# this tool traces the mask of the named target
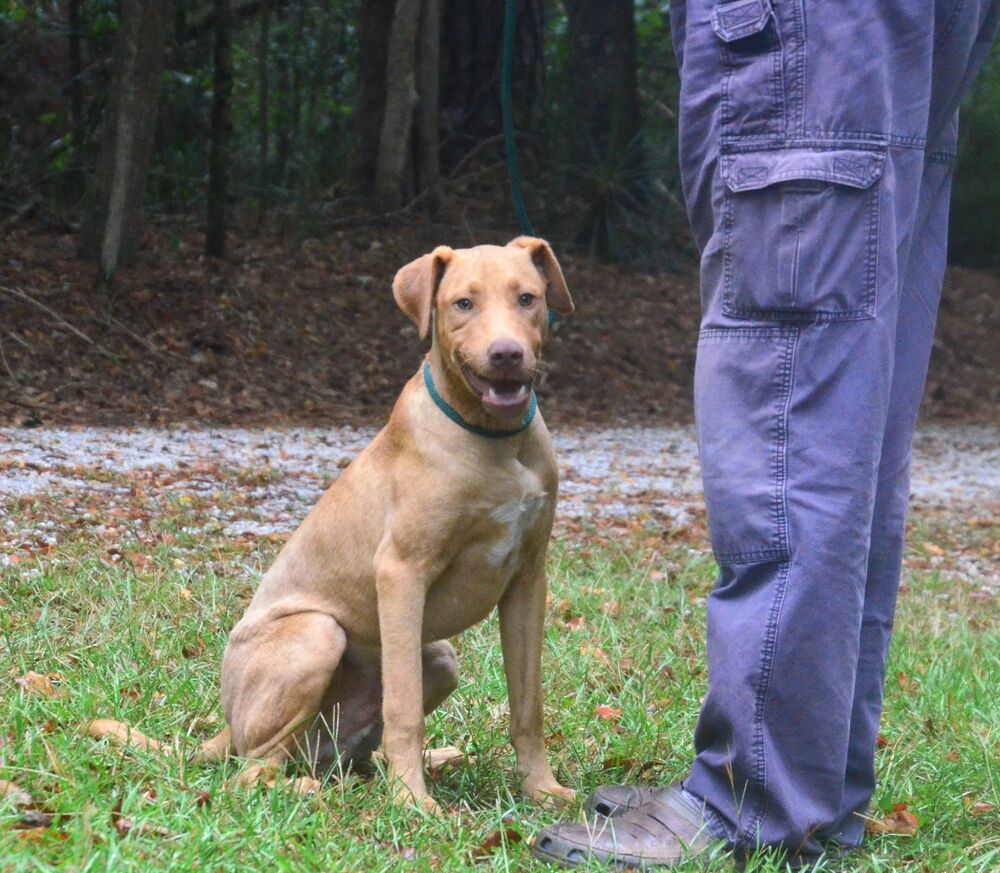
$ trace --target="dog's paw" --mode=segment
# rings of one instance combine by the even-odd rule
[[[417,795],[403,785],[393,792],[393,800],[398,806],[418,811],[426,815],[439,816],[444,814],[444,810],[436,800],[426,793]]]
[[[445,814],[444,808],[435,800],[431,796],[427,796],[415,801],[424,814],[432,816],[441,816]]]
[[[258,786],[273,788],[279,780],[281,768],[276,763],[266,762],[262,764],[247,765],[234,777],[230,780],[230,784],[242,788],[250,788]]]
[[[531,786],[526,783],[523,787],[524,793],[534,802],[544,807],[555,807],[567,805],[574,803],[576,799],[576,792],[572,789],[553,782]]]
[[[319,795],[322,789],[322,783],[317,779],[310,777],[298,777],[290,782],[293,792],[301,796],[310,796]]]

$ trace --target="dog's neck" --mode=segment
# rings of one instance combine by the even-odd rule
[[[517,431],[520,422],[489,415],[483,407],[480,398],[472,392],[461,375],[446,363],[435,337],[427,357],[434,386],[443,400],[469,425],[499,434],[505,431]]]

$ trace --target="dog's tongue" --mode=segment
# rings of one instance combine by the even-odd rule
[[[483,401],[486,406],[508,411],[523,405],[527,402],[530,392],[527,384],[510,382],[490,384],[483,396]]]

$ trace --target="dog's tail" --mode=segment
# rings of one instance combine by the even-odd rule
[[[101,740],[105,739],[125,749],[136,750],[163,755],[171,753],[174,749],[169,745],[149,737],[124,723],[109,719],[98,719],[86,724],[84,733],[94,739]],[[227,725],[220,734],[202,744],[194,756],[195,762],[199,763],[222,759],[235,752],[230,729]]]

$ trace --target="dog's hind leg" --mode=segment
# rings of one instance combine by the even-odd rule
[[[349,655],[343,661],[330,687],[321,712],[308,736],[307,753],[314,771],[321,772],[332,768],[364,765],[381,742],[383,730],[382,713],[382,684],[377,670],[352,663]],[[446,639],[422,646],[422,674],[424,715],[429,715],[457,688],[457,659],[452,645]]]
[[[288,759],[305,751],[304,736],[317,718],[346,648],[346,635],[335,619],[324,613],[304,612],[266,620],[256,619],[237,625],[230,637],[223,660],[222,673],[222,701],[234,748],[240,756],[265,762],[249,769],[239,782],[257,781],[279,771]]]
[[[439,706],[454,692],[458,685],[457,658],[454,648],[446,639],[423,645],[422,652],[424,715],[428,715]]]
[[[231,728],[227,725],[218,735],[202,743],[194,755],[194,762],[199,764],[224,759],[235,752],[235,747],[233,743]]]

